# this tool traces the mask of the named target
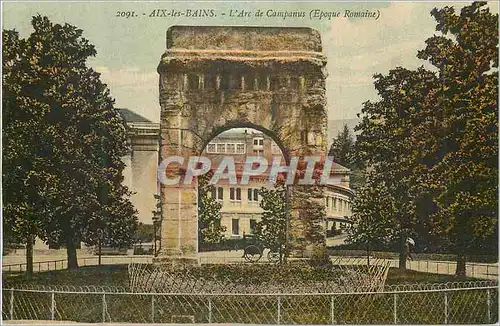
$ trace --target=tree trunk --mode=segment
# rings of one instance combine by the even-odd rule
[[[76,249],[76,245],[74,240],[72,237],[68,237],[68,240],[66,244],[67,253],[67,257],[68,269],[77,269],[78,267],[77,254]]]
[[[458,253],[457,256],[457,262],[455,275],[460,278],[465,278],[466,276],[466,255],[462,253]]]
[[[27,238],[26,249],[26,275],[28,279],[31,279],[33,275],[33,254],[34,240],[34,236],[30,233]]]
[[[403,236],[401,238],[401,245],[399,257],[399,269],[404,270],[406,270],[406,265],[408,250],[407,252],[406,238],[407,237]]]

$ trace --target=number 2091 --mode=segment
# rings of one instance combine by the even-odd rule
[[[116,12],[116,17],[127,18],[136,17],[136,13],[133,11],[120,11]]]

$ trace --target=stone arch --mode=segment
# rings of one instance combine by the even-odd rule
[[[277,144],[280,149],[282,153],[286,163],[289,164],[290,160],[290,154],[287,147],[283,143],[282,141],[276,133],[260,125],[254,124],[250,122],[244,121],[229,121],[225,125],[213,127],[212,130],[205,139],[197,153],[200,156],[206,147],[208,143],[220,134],[231,129],[236,128],[245,128],[254,129],[260,131],[268,136]]]
[[[167,50],[158,65],[161,113],[160,131],[161,137],[160,160],[175,155],[185,157],[200,154],[208,142],[223,130],[244,126],[266,132],[277,143],[286,159],[295,156],[315,155],[324,157],[327,149],[326,138],[325,78],[324,69],[326,61],[321,51],[321,42],[318,32],[309,28],[227,27],[173,26],[167,31]],[[162,222],[162,252],[166,257],[191,256],[197,252],[197,188],[192,185],[161,186],[161,193],[164,200]],[[315,243],[309,235],[314,226],[307,218],[315,208],[324,205],[321,187],[293,186],[290,195],[290,248],[297,255],[301,255]],[[310,199],[311,190],[317,195],[315,199]]]

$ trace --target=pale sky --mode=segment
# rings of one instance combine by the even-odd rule
[[[377,99],[372,77],[376,73],[386,74],[389,70],[398,66],[415,68],[425,63],[416,58],[417,51],[424,48],[426,39],[435,33],[435,20],[429,15],[432,8],[448,5],[459,8],[469,3],[433,2],[368,2],[364,3],[320,2],[295,3],[245,2],[185,2],[93,2],[78,3],[58,2],[15,3],[3,2],[3,29],[17,29],[24,38],[31,32],[30,18],[37,13],[48,16],[52,22],[72,24],[83,30],[86,38],[96,46],[98,54],[89,64],[102,74],[102,79],[109,87],[118,107],[128,108],[155,122],[159,122],[158,85],[158,75],[156,71],[160,58],[166,47],[166,30],[173,25],[231,25],[311,27],[317,29],[322,37],[323,51],[327,58],[327,95],[329,120],[355,118],[364,101]],[[265,12],[270,9],[278,11],[292,11],[303,10],[308,14],[313,8],[325,11],[364,10],[380,10],[379,20],[358,18],[335,18],[318,21],[307,18],[282,19],[268,17],[256,18],[232,18],[227,15],[221,16],[220,12],[229,12],[229,9],[242,9],[254,12],[259,9]],[[149,13],[156,9],[180,10],[191,9],[215,9],[218,16],[213,18],[149,18]],[[140,17],[127,19],[115,17],[118,11],[135,11]],[[498,12],[498,3],[492,2],[490,6],[494,12]]]

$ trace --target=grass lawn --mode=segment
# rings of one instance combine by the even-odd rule
[[[105,265],[100,267],[96,266],[86,267],[82,267],[77,270],[61,270],[35,273],[31,280],[26,279],[25,274],[3,274],[3,288],[15,287],[16,284],[29,284],[52,285],[64,285],[83,286],[87,285],[102,286],[117,286],[128,287],[128,278],[127,265]]]
[[[385,285],[401,284],[418,283],[440,283],[462,281],[478,281],[482,279],[470,277],[463,279],[459,279],[454,275],[450,275],[430,273],[416,271],[410,270],[403,271],[398,268],[390,268],[388,274]]]
[[[3,288],[15,287],[16,284],[64,285],[83,286],[87,285],[102,286],[115,286],[128,287],[128,276],[127,265],[107,265],[99,267],[95,266],[89,267],[83,267],[77,270],[63,270],[35,273],[32,280],[27,280],[24,274],[3,274]],[[386,281],[386,285],[416,283],[441,283],[459,281],[454,275],[446,275],[420,272],[409,270],[403,271],[397,268],[390,268]],[[468,277],[462,281],[475,281],[480,279]]]

